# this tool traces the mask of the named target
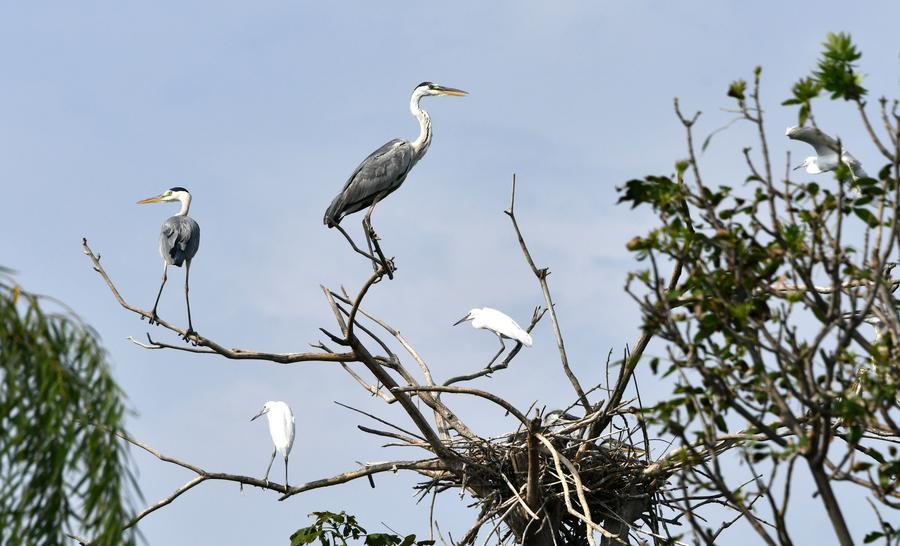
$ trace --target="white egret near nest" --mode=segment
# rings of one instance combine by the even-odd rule
[[[485,367],[490,367],[505,349],[504,339],[512,339],[528,347],[532,346],[533,342],[532,337],[517,323],[509,316],[493,308],[485,307],[471,309],[468,314],[456,322],[454,326],[466,321],[471,321],[473,328],[489,330],[497,336],[501,344],[501,348]]]
[[[285,467],[285,488],[288,488],[288,459],[293,444],[295,432],[295,421],[291,410],[287,403],[280,401],[267,401],[260,412],[251,419],[252,421],[263,415],[267,417],[270,435],[274,445],[274,449],[264,479],[268,483],[268,476],[276,454],[280,452],[283,456]]]
[[[150,320],[151,325],[155,321],[159,323],[157,313],[158,303],[167,279],[167,269],[170,264],[179,267],[185,264],[185,286],[184,290],[188,317],[188,327],[183,336],[186,342],[191,334],[195,333],[192,327],[191,314],[189,300],[189,274],[191,262],[198,250],[200,239],[200,228],[196,221],[188,216],[191,200],[191,195],[188,190],[182,187],[173,187],[158,196],[140,200],[137,204],[145,204],[165,202],[180,202],[181,206],[179,212],[165,220],[161,228],[159,243],[159,251],[164,261],[164,269],[160,288],[152,310]]]
[[[793,126],[786,129],[786,136],[791,139],[801,141],[812,145],[817,155],[808,157],[793,170],[804,168],[808,174],[818,174],[836,169],[839,164],[843,163],[850,169],[853,179],[864,178],[868,176],[861,166],[860,162],[838,143],[838,141],[815,127],[807,127]],[[838,157],[840,151],[840,162]]]
[[[410,100],[410,110],[420,123],[420,133],[416,140],[393,139],[375,151],[362,161],[348,179],[342,190],[333,200],[324,215],[324,224],[330,228],[335,227],[343,234],[355,251],[369,258],[376,264],[380,261],[391,275],[388,265],[381,256],[376,259],[373,253],[380,250],[377,244],[377,237],[371,225],[371,216],[376,204],[401,186],[411,169],[426,154],[432,139],[431,121],[428,114],[420,105],[420,100],[427,96],[465,96],[467,92],[454,88],[441,86],[430,82],[424,82],[415,87]],[[368,254],[357,248],[347,233],[339,224],[345,216],[368,208],[362,223],[369,250]]]

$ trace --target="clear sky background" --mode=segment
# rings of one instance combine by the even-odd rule
[[[704,110],[698,129],[702,135],[728,122],[726,85],[761,64],[769,140],[778,165],[788,149],[801,158],[810,150],[783,137],[784,128],[795,123],[795,110],[779,106],[794,81],[813,66],[826,31],[850,31],[864,52],[861,65],[871,94],[897,96],[900,2],[867,2],[856,8],[842,2],[789,3],[705,2],[160,2],[82,2],[72,3],[0,2],[0,187],[3,193],[1,264],[15,268],[24,287],[64,299],[100,332],[135,415],[128,422],[133,434],[164,452],[213,470],[262,476],[271,448],[265,424],[248,422],[266,400],[286,400],[296,413],[298,435],[290,465],[293,483],[355,469],[356,462],[411,457],[409,451],[385,450],[354,427],[365,420],[333,404],[334,399],[398,419],[399,411],[367,396],[341,368],[325,364],[280,365],[140,349],[125,340],[148,332],[148,325],[119,307],[80,251],[80,238],[85,235],[128,301],[150,308],[162,271],[156,243],[159,225],[177,206],[138,207],[134,202],[179,184],[195,195],[190,214],[202,225],[202,245],[192,268],[192,313],[197,331],[225,345],[276,351],[302,351],[334,322],[318,286],[357,288],[371,270],[320,218],[359,160],[392,137],[415,138],[418,128],[408,109],[409,93],[423,79],[468,90],[470,97],[426,99],[434,123],[434,144],[401,189],[379,207],[373,218],[388,254],[397,256],[398,277],[375,286],[366,305],[402,331],[442,378],[483,366],[496,348],[495,337],[451,324],[471,307],[491,305],[524,322],[542,299],[505,216],[511,173],[519,173],[519,220],[538,263],[552,267],[550,280],[573,367],[585,383],[603,382],[605,356],[638,338],[639,314],[622,289],[627,271],[637,268],[623,244],[652,225],[651,216],[616,205],[616,186],[631,178],[672,172],[674,161],[684,156],[683,130],[672,114],[672,96],[680,96],[685,111]],[[276,502],[276,494],[225,483],[203,484],[139,525],[150,544],[283,544],[314,509],[349,510],[372,530],[425,531],[428,507],[414,505],[411,476],[381,475],[374,490],[364,481]],[[534,400],[557,408],[573,398],[559,365],[548,320],[509,370],[481,383],[525,409]],[[738,184],[746,177],[740,149],[753,138],[750,127],[738,125],[716,139],[701,159],[709,181]],[[824,104],[816,111],[820,127],[840,137],[872,173],[881,165],[865,138],[852,110]],[[190,478],[190,474],[133,450],[147,502],[158,500]],[[798,497],[796,542],[833,541],[817,498]],[[490,406],[468,400],[452,400],[463,419],[483,435],[515,426]],[[476,516],[448,493],[435,506],[441,528],[459,537]],[[183,271],[174,269],[159,309],[162,317],[184,323]],[[873,528],[866,503],[852,501],[845,506],[856,534]],[[645,398],[659,397],[648,370],[641,369]],[[728,544],[755,544],[755,536],[738,530]],[[359,236],[358,218],[344,222]],[[154,327],[160,339],[175,339]]]

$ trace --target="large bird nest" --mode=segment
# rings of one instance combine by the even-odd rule
[[[517,431],[494,438],[474,441],[457,437],[447,443],[463,462],[462,471],[428,473],[431,479],[419,485],[422,497],[450,490],[464,491],[470,494],[479,510],[478,520],[455,544],[473,544],[480,534],[485,541],[489,533],[496,533],[500,542],[514,541],[529,544],[591,544],[595,533],[602,535],[602,544],[628,544],[630,533],[648,540],[652,534],[659,535],[659,510],[667,474],[649,455],[649,436],[636,408],[623,406],[615,412],[599,412],[580,419],[559,410],[522,423]],[[607,430],[600,435],[595,432],[600,420],[608,422]]]

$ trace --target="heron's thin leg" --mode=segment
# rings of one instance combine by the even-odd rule
[[[167,272],[168,262],[164,261],[164,269],[160,288],[155,302],[153,308],[151,312],[150,322],[151,326],[155,320],[158,325],[159,323],[157,313],[158,302],[159,302],[163,288],[167,280]]]
[[[387,193],[383,193],[378,195],[370,206],[362,222],[363,228],[369,245],[370,251],[374,248],[374,252],[378,257],[387,274],[389,279],[393,279],[393,264],[388,262],[383,253],[378,242],[379,239],[372,226],[371,221],[371,216],[375,207]]]
[[[188,323],[188,328],[183,337],[188,342],[190,335],[195,333],[192,327],[191,313],[189,299],[189,274],[190,270],[191,260],[186,260],[185,283],[185,290],[184,288],[187,309]]]
[[[285,487],[287,490],[288,486],[288,457],[286,454],[284,458],[285,470]]]
[[[348,242],[351,246],[354,251],[368,258],[374,262],[377,260],[373,255],[369,254],[357,247],[357,246],[347,232],[338,224],[334,224],[333,228],[334,227],[338,229],[342,235],[346,238]]]
[[[500,339],[501,348],[494,356],[489,362],[486,367],[486,368],[490,368],[491,366],[496,360],[505,350],[505,344],[504,344],[502,336],[498,336],[499,341]]]
[[[264,479],[264,481],[268,482],[268,476],[275,458],[278,449],[274,449],[272,454]]]

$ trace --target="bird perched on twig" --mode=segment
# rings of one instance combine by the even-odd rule
[[[424,81],[414,89],[410,101],[410,110],[420,123],[420,135],[412,142],[402,139],[391,140],[368,156],[349,177],[342,190],[333,200],[324,215],[324,225],[338,228],[356,252],[368,257],[377,267],[379,261],[392,279],[392,268],[386,262],[377,242],[378,238],[371,225],[371,215],[376,204],[398,188],[403,183],[412,167],[424,156],[430,146],[432,135],[430,115],[420,106],[420,100],[427,96],[466,96],[465,91]],[[369,208],[362,222],[369,253],[360,250],[339,224],[344,216]],[[374,257],[374,253],[379,253],[379,258]]]
[[[188,190],[182,187],[173,187],[158,196],[141,200],[137,204],[145,204],[165,202],[180,202],[181,206],[179,212],[165,220],[161,228],[159,243],[159,251],[164,261],[164,269],[160,288],[151,313],[150,323],[158,322],[157,309],[160,297],[167,279],[167,269],[170,264],[179,267],[185,264],[185,295],[188,319],[188,328],[183,337],[187,342],[191,335],[195,333],[192,326],[189,298],[189,276],[191,261],[198,251],[200,239],[200,228],[196,221],[188,216],[191,200],[191,195]]]
[[[268,476],[276,454],[280,452],[283,456],[285,467],[285,488],[288,488],[288,458],[293,445],[295,430],[295,421],[290,407],[284,401],[267,401],[260,412],[252,418],[251,422],[261,416],[266,415],[268,422],[270,435],[274,445],[274,449],[264,479],[268,483]]]
[[[786,130],[786,136],[791,139],[805,142],[813,146],[817,155],[808,157],[793,170],[804,168],[808,174],[818,174],[836,169],[842,161],[851,171],[853,179],[864,178],[868,176],[861,166],[860,162],[845,149],[833,138],[815,127],[792,126]],[[840,152],[840,162],[838,156]]]
[[[466,321],[471,321],[474,329],[486,329],[494,333],[500,341],[501,348],[485,367],[490,367],[505,349],[504,339],[512,339],[528,347],[532,346],[533,341],[531,336],[517,323],[507,315],[493,308],[484,307],[480,309],[476,308],[471,309],[468,314],[456,322],[454,326]]]

